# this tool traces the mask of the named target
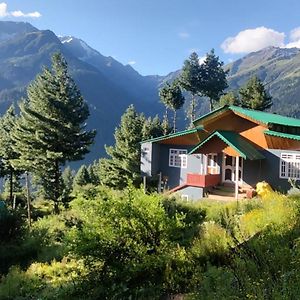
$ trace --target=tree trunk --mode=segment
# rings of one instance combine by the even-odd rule
[[[173,121],[173,131],[175,134],[176,130],[176,122],[177,112],[175,108],[174,112]]]
[[[27,205],[28,221],[29,227],[31,227],[31,201],[30,197],[29,180],[29,176],[27,170],[25,173],[26,188],[27,200]]]
[[[10,196],[9,195],[10,201],[10,202],[12,205],[13,208],[13,169],[14,168],[10,167],[10,180],[9,178],[10,182],[10,188],[9,192]]]
[[[195,95],[192,95],[192,98],[189,111],[189,115],[190,123],[189,128],[193,128],[193,122],[195,119],[195,114],[196,102]]]
[[[164,133],[165,136],[167,133],[168,127],[167,129],[168,126],[166,124],[168,123],[168,109],[166,106],[165,114],[164,115],[165,126],[166,125],[164,128],[163,127]]]
[[[55,214],[59,214],[59,207],[60,187],[60,181],[59,183],[60,175],[59,164],[57,160],[55,162],[55,191],[54,208],[54,212]]]
[[[210,97],[209,101],[210,103],[210,112],[213,111],[213,101]]]

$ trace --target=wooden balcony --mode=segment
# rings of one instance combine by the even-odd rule
[[[209,187],[218,185],[221,181],[221,175],[219,174],[210,174],[202,175],[198,174],[188,173],[187,176],[187,185],[191,186],[202,187]]]

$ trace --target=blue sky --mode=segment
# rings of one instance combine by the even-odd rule
[[[130,63],[137,71],[144,75],[156,74],[163,75],[180,68],[185,60],[193,50],[201,57],[213,47],[223,61],[227,63],[253,51],[272,45],[283,47],[300,47],[300,0],[294,0],[247,0],[217,0],[213,1],[191,0],[8,0],[0,4],[0,20],[27,21],[40,29],[49,29],[60,35],[72,35],[80,38],[104,55],[114,57],[124,64]]]

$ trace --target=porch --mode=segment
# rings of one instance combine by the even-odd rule
[[[210,189],[211,193],[217,196],[229,197],[237,199],[244,198],[246,190],[252,188],[243,180],[244,176],[244,172],[258,172],[251,165],[247,164],[247,170],[244,170],[244,164],[245,160],[258,161],[265,157],[256,149],[252,143],[235,132],[223,131],[216,131],[206,139],[197,145],[189,154],[202,154],[202,164],[203,162],[202,171],[203,175],[195,176],[187,176],[188,180],[190,180],[195,184],[196,181],[204,187],[214,187],[214,189]],[[226,187],[224,192],[224,186]]]

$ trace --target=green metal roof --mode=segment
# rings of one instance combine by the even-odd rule
[[[291,139],[296,140],[300,140],[300,136],[298,135],[291,134],[278,132],[270,130],[266,130],[265,132],[264,130],[264,134],[273,136],[278,137]]]
[[[197,127],[190,129],[174,133],[167,135],[162,136],[150,139],[142,141],[141,143],[150,142],[156,142],[169,139],[172,138],[182,136],[188,134],[195,133],[203,129],[203,127],[201,126],[197,126]]]
[[[252,160],[262,159],[265,157],[253,146],[243,137],[238,134],[238,133],[230,131],[216,131],[213,133],[203,141],[199,143],[196,147],[189,152],[189,154],[193,154],[194,152],[205,144],[214,137],[216,136],[239,153],[242,158]]]
[[[246,109],[241,107],[235,106],[229,106],[229,109],[235,112],[237,112],[247,116],[252,119],[265,124],[270,124],[270,123],[282,125],[287,126],[291,126],[300,127],[300,119],[293,118],[265,112],[254,110]]]
[[[287,126],[289,126],[300,127],[300,119],[293,118],[271,113],[254,110],[244,108],[237,106],[230,106],[226,105],[224,106],[219,108],[209,113],[198,118],[194,121],[194,123],[202,120],[212,115],[228,110],[239,113],[246,116],[251,119],[267,125],[271,123],[276,124]]]
[[[193,123],[194,123],[206,118],[219,112],[225,111],[229,109],[229,106],[227,105],[225,105],[208,113],[194,120]]]

